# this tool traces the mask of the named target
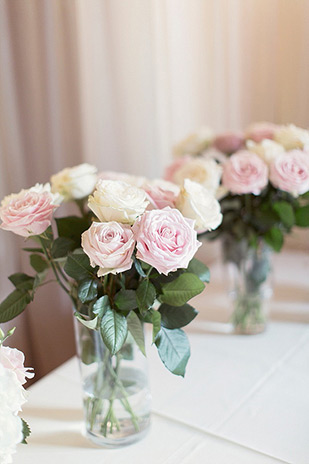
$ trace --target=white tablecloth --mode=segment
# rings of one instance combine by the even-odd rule
[[[74,358],[29,388],[29,401],[24,408],[23,415],[33,430],[27,446],[19,445],[13,462],[17,464],[55,463],[76,464],[88,462],[115,464],[130,463],[165,464],[256,464],[280,463],[309,464],[309,326],[305,324],[272,322],[265,333],[253,337],[229,335],[219,326],[200,321],[192,326],[189,335],[192,351],[185,379],[173,376],[162,365],[153,346],[148,351],[153,399],[153,417],[151,431],[144,440],[131,446],[116,450],[99,449],[86,440],[81,433],[82,427],[82,403],[77,360]]]

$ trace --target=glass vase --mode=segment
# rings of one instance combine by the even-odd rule
[[[103,342],[100,332],[86,327],[74,317],[76,341],[82,379],[84,414],[86,434],[91,441],[100,446],[114,448],[133,443],[141,439],[148,431],[150,424],[151,397],[148,385],[147,364],[146,360],[129,333],[123,348],[116,355],[112,355]]]
[[[261,240],[256,247],[251,247],[246,239],[238,241],[230,237],[226,237],[223,241],[223,260],[227,267],[227,278],[229,295],[232,301],[233,307],[232,321],[236,333],[241,334],[255,334],[263,332],[266,327],[268,312],[268,303],[272,293],[271,282],[271,259],[272,253],[270,247]]]

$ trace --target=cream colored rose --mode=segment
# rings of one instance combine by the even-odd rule
[[[183,187],[176,203],[176,206],[185,217],[195,220],[195,229],[199,232],[216,229],[222,223],[222,217],[220,205],[212,192],[206,189],[201,185],[189,179],[185,179]]]
[[[212,143],[214,138],[214,134],[212,130],[208,127],[202,127],[194,133],[189,135],[173,147],[173,155],[176,157],[180,157],[187,154],[193,155],[197,155],[201,153],[209,147]]]
[[[149,203],[146,198],[146,194],[143,190],[121,181],[113,180],[104,180],[100,179],[97,183],[94,193],[89,197],[88,206],[96,215],[100,221],[105,222],[114,221],[126,224],[133,224],[139,215],[143,214]]]
[[[290,125],[282,126],[275,132],[274,136],[274,140],[283,146],[285,150],[300,149],[309,149],[309,131],[291,124]]]
[[[246,143],[247,149],[252,152],[255,153],[264,161],[269,165],[277,156],[285,151],[282,145],[272,140],[268,139],[264,139],[261,143],[256,143],[250,139]]]
[[[62,195],[65,201],[81,199],[87,196],[93,192],[97,179],[97,167],[84,163],[71,168],[66,168],[51,177],[52,192],[56,192]]]
[[[174,174],[173,180],[177,185],[182,185],[185,179],[189,179],[202,185],[207,189],[215,192],[219,186],[221,177],[222,169],[218,163],[212,159],[208,159],[196,158],[197,159],[192,159],[180,167]]]

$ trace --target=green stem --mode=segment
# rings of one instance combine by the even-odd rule
[[[71,296],[70,292],[67,288],[63,283],[60,278],[56,268],[55,264],[50,256],[42,238],[40,237],[39,237],[42,248],[47,259],[50,263],[55,276],[57,281],[59,284],[68,295]]]
[[[132,422],[136,431],[139,431],[138,418],[133,411],[129,402],[127,393],[122,383],[118,377],[118,372],[116,373],[111,366],[109,366],[109,370],[116,383],[121,391],[124,397],[120,400],[123,405],[127,411],[131,416]],[[118,353],[116,354],[117,364],[119,365],[121,357],[122,356]]]

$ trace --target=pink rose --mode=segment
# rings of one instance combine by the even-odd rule
[[[130,269],[132,265],[132,256],[135,245],[134,235],[130,226],[122,224],[113,221],[100,223],[94,222],[89,229],[82,234],[82,247],[84,251],[90,259],[91,267],[99,266],[98,276],[100,277],[109,273],[116,274]]]
[[[57,200],[55,195],[51,194],[47,187],[40,186],[36,186],[28,190],[22,190],[17,194],[12,194],[4,198],[2,201],[0,209],[0,218],[2,221],[1,228],[15,233],[22,236],[27,237],[31,235],[41,235],[50,225],[54,209],[59,205],[56,204]]]
[[[26,382],[26,378],[34,378],[34,373],[28,371],[33,369],[24,367],[24,362],[25,358],[22,352],[14,348],[7,347],[0,345],[0,362],[5,368],[9,369],[15,373],[19,382],[22,386]]]
[[[231,156],[223,165],[223,169],[222,182],[223,186],[235,194],[244,194],[251,193],[258,195],[261,191],[268,183],[268,168],[265,162],[257,155],[248,151],[239,151]]]
[[[270,167],[270,180],[273,185],[281,190],[288,192],[295,196],[303,194],[309,190],[309,154],[305,153],[300,150],[293,150],[277,156]]]
[[[174,207],[178,196],[180,192],[180,188],[175,184],[171,182],[166,181],[159,179],[151,181],[145,182],[142,187],[146,194],[148,200],[150,204],[147,209],[162,209],[168,206]]]
[[[216,149],[226,154],[231,154],[243,148],[244,144],[244,137],[242,133],[240,132],[224,132],[226,133],[219,134],[215,139],[213,144]]]
[[[276,132],[279,126],[273,123],[267,122],[259,122],[252,124],[247,128],[246,133],[246,139],[248,139],[252,140],[257,143],[260,143],[262,140],[267,139],[273,139]]]
[[[197,234],[194,228],[195,221],[186,218],[177,210],[168,207],[162,210],[154,210],[145,212],[138,220],[133,227],[137,244],[137,258],[156,268],[158,272],[166,275],[170,272],[174,272],[179,268],[187,268],[190,261],[201,244],[197,239]]]
[[[167,167],[165,170],[164,178],[165,180],[170,182],[174,182],[176,172],[186,164],[192,160],[194,159],[194,158],[188,155],[178,158],[169,165]]]

